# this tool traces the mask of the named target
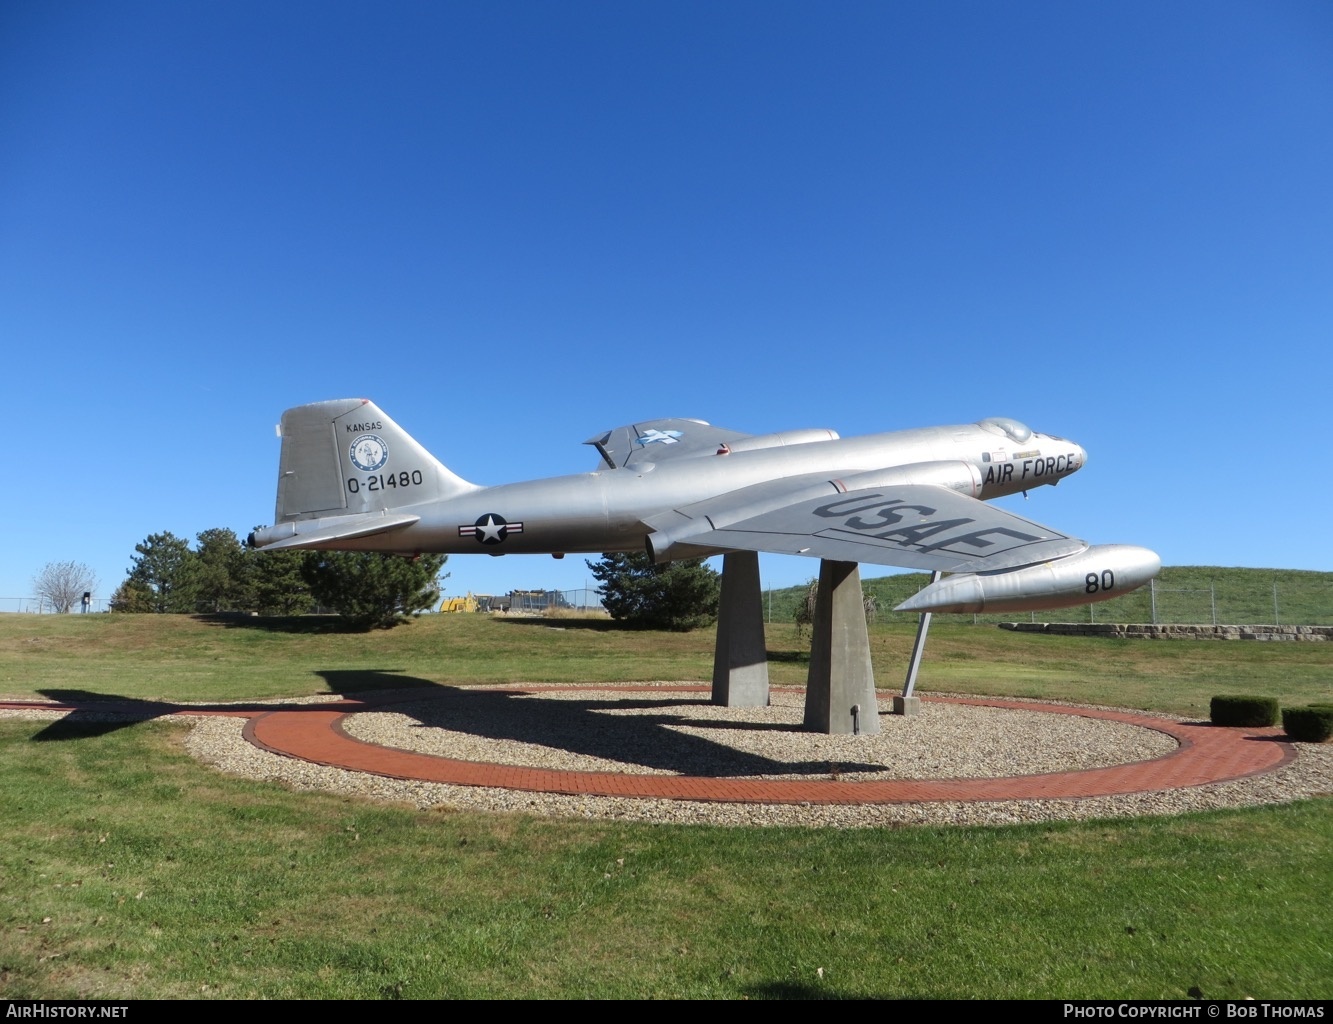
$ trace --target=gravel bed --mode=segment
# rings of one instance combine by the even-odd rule
[[[880,715],[881,732],[874,736],[823,735],[801,731],[804,697],[797,693],[774,691],[770,708],[724,708],[692,695],[680,697],[584,690],[518,695],[479,690],[457,690],[440,699],[395,705],[391,711],[359,713],[343,721],[346,733],[369,743],[457,759],[559,770],[774,779],[828,779],[834,771],[848,781],[907,779],[990,778],[1102,767],[1165,756],[1178,747],[1174,738],[1153,730],[1077,716],[924,702],[918,716]],[[891,700],[883,700],[879,710],[890,711]]]

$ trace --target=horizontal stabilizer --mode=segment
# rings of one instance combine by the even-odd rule
[[[376,514],[372,516],[346,516],[325,520],[304,520],[285,523],[255,531],[250,536],[252,546],[266,551],[282,549],[317,548],[335,542],[370,536],[400,529],[418,522],[421,516],[406,514]]]

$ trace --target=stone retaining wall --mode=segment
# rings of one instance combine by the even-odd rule
[[[1317,642],[1333,641],[1333,626],[1263,625],[1218,625],[1082,623],[1041,623],[1009,622],[998,624],[999,628],[1020,632],[1133,639],[1171,640],[1177,639],[1188,640],[1206,639]]]

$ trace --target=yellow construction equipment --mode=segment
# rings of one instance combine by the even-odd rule
[[[478,609],[478,604],[472,593],[468,592],[465,597],[447,597],[443,599],[439,609],[440,613],[476,613]]]

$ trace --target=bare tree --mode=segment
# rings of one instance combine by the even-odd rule
[[[98,579],[91,569],[83,563],[68,561],[48,563],[33,579],[35,596],[51,603],[58,613],[68,613],[76,602],[80,601],[84,593],[93,591],[97,587]]]

